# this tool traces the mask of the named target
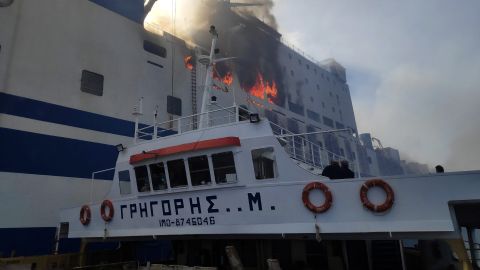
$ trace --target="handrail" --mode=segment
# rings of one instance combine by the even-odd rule
[[[95,176],[95,174],[101,173],[113,170],[115,170],[115,167],[111,168],[110,168],[93,172],[92,172],[90,188],[90,204],[94,203],[93,202],[93,188]]]
[[[342,129],[325,131],[309,132],[300,134],[296,134],[277,124],[267,120],[271,126],[273,134],[278,139],[284,142],[282,145],[287,153],[291,158],[320,169],[324,167],[330,159],[339,160],[343,159],[351,162],[355,162],[345,156],[333,152],[308,139],[306,136],[316,134],[347,131],[351,133],[351,129]],[[226,124],[234,123],[242,120],[247,119],[241,112],[251,114],[252,112],[245,108],[237,106],[223,107],[217,104],[213,104],[219,108],[210,111],[181,117],[147,126],[138,129],[135,135],[137,139],[147,140],[156,139],[167,132],[176,131],[176,134],[180,134],[194,130],[198,123],[199,116],[207,114],[210,115],[221,112],[227,113],[216,116],[210,116],[205,128]],[[359,167],[351,169],[358,171]],[[168,128],[161,128],[168,125]]]

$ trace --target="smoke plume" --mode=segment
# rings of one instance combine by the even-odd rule
[[[241,88],[248,91],[256,85],[260,74],[264,84],[270,86],[274,85],[278,90],[278,94],[267,98],[279,106],[284,106],[285,102],[284,85],[281,67],[278,62],[278,52],[280,35],[275,29],[277,25],[275,18],[271,12],[273,5],[272,0],[265,0],[259,1],[249,0],[233,3],[212,0],[202,1],[176,0],[176,4],[172,6],[171,1],[162,0],[155,3],[150,14],[146,17],[145,28],[154,31],[162,30],[206,48],[210,48],[211,38],[208,32],[210,25],[214,25],[219,33],[218,47],[222,56],[237,58],[227,65],[218,65],[216,69],[220,76],[224,76],[229,70],[233,70],[238,77]],[[252,4],[262,4],[253,6],[236,6],[235,3]]]

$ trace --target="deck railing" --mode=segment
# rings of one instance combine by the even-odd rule
[[[150,140],[176,134],[180,134],[198,129],[198,127],[205,128],[209,128],[222,125],[229,124],[239,121],[239,107],[233,105],[232,107],[220,108],[208,112],[195,114],[158,123],[156,122],[152,125],[138,128],[134,138],[136,143],[140,140]]]
[[[243,120],[247,120],[248,116],[251,112],[243,108],[237,106],[225,107],[219,107],[219,108],[208,112],[196,114],[154,124],[149,126],[137,127],[137,131],[135,135],[135,142],[155,139],[161,137],[190,132],[194,130],[207,128],[234,123]],[[351,165],[355,162],[343,156],[330,151],[311,140],[307,139],[308,134],[296,134],[270,121],[269,121],[272,131],[291,158],[310,166],[321,170],[332,160],[347,160]],[[350,167],[351,171],[356,171],[355,165]]]
[[[346,160],[353,165],[353,161],[344,156],[332,152],[321,146],[317,143],[307,139],[308,134],[296,134],[274,123],[270,122],[271,127],[274,134],[283,146],[289,156],[294,159],[316,168],[322,169],[329,164],[330,160]],[[351,167],[350,170],[355,171],[355,168]]]

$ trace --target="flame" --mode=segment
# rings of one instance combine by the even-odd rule
[[[232,85],[233,81],[233,76],[232,72],[229,71],[222,79],[222,82],[228,86]]]
[[[193,71],[193,57],[191,56],[186,56],[184,59],[184,63],[186,68],[191,71],[192,69]]]
[[[214,67],[213,72],[213,78],[221,82],[227,86],[231,86],[233,82],[233,73],[230,71],[228,71],[222,78],[218,73],[217,71]]]
[[[275,81],[271,82],[268,81],[264,79],[263,75],[259,72],[258,71],[255,84],[251,87],[248,91],[251,95],[261,99],[267,99],[268,102],[274,104],[273,99],[277,98],[278,92]]]

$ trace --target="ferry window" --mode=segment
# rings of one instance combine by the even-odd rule
[[[124,195],[126,194],[130,194],[131,192],[130,174],[128,170],[124,170],[119,172],[118,173],[119,182],[120,194]]]
[[[180,159],[176,160],[168,161],[167,164],[170,182],[171,187],[177,187],[186,186],[188,185],[187,178],[184,161],[183,159]]]
[[[211,179],[209,167],[208,159],[206,155],[201,156],[188,158],[188,161],[192,186],[204,185],[209,184],[211,183]]]
[[[146,192],[150,191],[150,185],[148,175],[147,167],[145,165],[143,166],[136,167],[134,168],[137,182],[137,190],[140,192]]]
[[[167,189],[167,181],[165,171],[164,164],[165,163],[161,162],[160,163],[152,164],[149,165],[152,182],[153,190],[163,190]]]
[[[227,183],[236,182],[237,180],[236,170],[234,161],[233,152],[223,152],[222,153],[212,154],[212,160],[215,178],[216,183]]]
[[[82,70],[81,81],[81,91],[84,92],[95,95],[99,96],[103,96],[103,92],[104,76],[103,75],[86,70]]]
[[[252,150],[252,157],[256,179],[269,179],[275,177],[275,162],[274,151],[273,147],[269,147],[265,148]]]
[[[167,52],[165,48],[147,40],[144,40],[143,46],[144,50],[150,53],[154,54],[163,58],[166,58]]]

